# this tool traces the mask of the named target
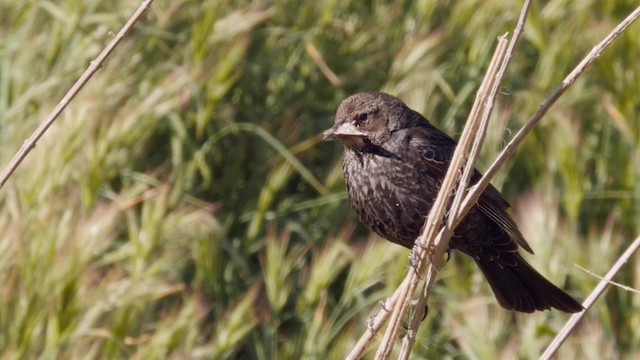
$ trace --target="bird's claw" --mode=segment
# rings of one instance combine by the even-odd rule
[[[375,316],[372,316],[368,318],[367,322],[367,326],[368,330],[372,333],[375,333],[374,324],[375,326]]]

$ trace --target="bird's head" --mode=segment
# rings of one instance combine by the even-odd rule
[[[323,133],[323,140],[341,140],[348,148],[363,149],[367,144],[381,146],[385,143],[394,131],[404,128],[402,112],[410,111],[402,101],[388,94],[379,92],[359,93],[346,98],[339,106],[336,114],[334,126]]]

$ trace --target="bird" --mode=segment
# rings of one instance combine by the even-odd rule
[[[383,92],[364,92],[349,96],[338,106],[333,127],[323,132],[323,140],[340,140],[343,144],[343,172],[350,204],[361,222],[369,229],[385,239],[410,249],[413,248],[436,197],[457,145],[456,141],[433,125],[423,116],[410,108],[398,98]],[[528,313],[554,308],[567,313],[581,312],[584,308],[578,301],[553,284],[532,267],[519,253],[519,247],[533,255],[533,251],[508,213],[509,203],[495,187],[489,185],[474,206],[455,230],[449,245],[449,250],[457,250],[470,257],[476,262],[489,284],[499,304],[507,310]],[[473,185],[482,175],[476,168],[471,180]]]

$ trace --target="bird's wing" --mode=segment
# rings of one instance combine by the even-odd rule
[[[510,206],[509,204],[502,195],[493,185],[489,184],[489,185],[479,199],[477,206],[481,211],[483,213],[500,226],[503,230],[507,232],[512,240],[513,240],[524,249],[533,255],[533,251],[519,230],[517,226],[507,211]],[[471,181],[475,184],[482,176],[482,174],[476,170]]]
[[[426,166],[425,170],[431,172],[433,176],[443,179],[447,170],[455,149],[456,143],[452,138],[442,132],[426,121],[423,121],[417,126],[410,129],[407,133],[405,139],[407,139],[409,148],[419,153],[420,157],[423,161],[421,165]],[[477,207],[481,212],[497,224],[505,231],[509,234],[510,238],[528,252],[533,253],[531,248],[521,233],[513,220],[506,211],[511,206],[494,186],[490,184],[478,200]],[[475,170],[471,180],[472,185],[479,181],[482,175],[479,171]]]

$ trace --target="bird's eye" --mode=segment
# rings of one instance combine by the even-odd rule
[[[364,122],[368,119],[368,114],[366,113],[362,113],[356,116],[356,121],[358,125]]]

